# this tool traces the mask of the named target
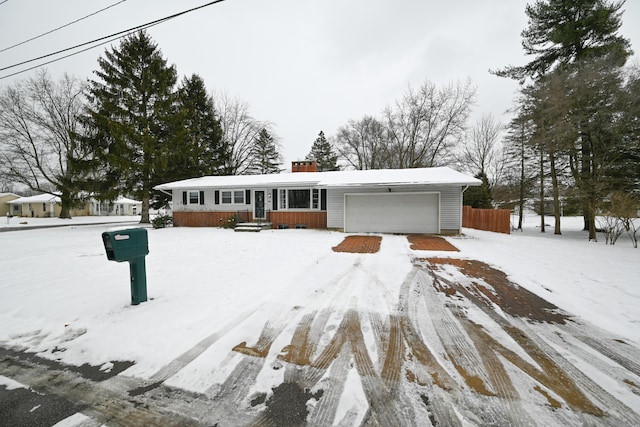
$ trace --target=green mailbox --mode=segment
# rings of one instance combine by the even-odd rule
[[[103,232],[102,237],[108,260],[119,262],[129,261],[130,269],[131,291],[131,301],[133,305],[137,305],[141,302],[147,301],[146,277],[145,257],[149,252],[147,230],[143,228],[128,229],[115,231]]]

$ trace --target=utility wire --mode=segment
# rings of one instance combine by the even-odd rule
[[[122,0],[120,1],[90,14],[58,27],[34,37],[29,39],[13,45],[0,50],[0,53],[4,52],[32,41],[71,25],[95,15],[106,10],[116,6],[128,0]],[[9,0],[4,0],[5,2]]]
[[[0,77],[0,80],[40,67],[77,54],[127,36],[139,30],[147,28],[167,21],[188,13],[225,1],[226,0],[215,0],[208,3],[162,18],[121,31],[67,48],[25,61],[1,68],[0,71],[2,71],[42,59],[46,58],[75,49],[102,41],[104,42],[50,61],[38,65],[12,74]]]
[[[7,2],[9,0],[5,0],[1,2],[0,1],[0,5],[1,5]]]
[[[121,38],[126,37],[135,33],[140,29],[146,29],[152,27],[161,23],[162,22],[158,22],[132,31],[127,34],[116,36],[106,41],[104,41],[95,45],[87,47],[81,50],[67,54],[67,55],[53,59],[25,69],[0,77],[0,81],[1,80],[29,71],[33,70],[38,68],[61,60],[84,52],[93,49],[110,43]]]

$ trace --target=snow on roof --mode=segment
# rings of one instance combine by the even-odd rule
[[[129,204],[131,205],[136,204],[140,204],[143,202],[124,197],[121,196],[116,199],[114,203],[119,204]]]
[[[7,203],[11,204],[35,203],[61,203],[61,199],[57,196],[54,196],[50,194],[41,194],[37,195],[24,197],[21,197],[17,199],[12,200]]]
[[[437,184],[450,185],[469,185],[474,186],[481,185],[481,181],[458,172],[448,167],[435,167],[433,168],[396,169],[364,170],[339,171],[327,172],[306,172],[260,175],[212,176],[207,176],[162,184],[154,187],[158,190],[235,187],[284,185],[282,186],[304,185],[328,187],[411,185]]]

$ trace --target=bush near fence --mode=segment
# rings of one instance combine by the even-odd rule
[[[510,234],[511,225],[510,222],[510,210],[506,209],[476,209],[469,206],[463,206],[463,211],[462,226],[464,227],[503,233]]]

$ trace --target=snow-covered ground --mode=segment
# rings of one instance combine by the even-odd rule
[[[640,249],[635,249],[624,235],[614,246],[588,241],[580,218],[563,218],[563,235],[554,237],[552,226],[542,235],[537,217],[527,217],[524,232],[515,231],[508,235],[465,229],[463,236],[446,238],[460,249],[459,253],[411,251],[405,236],[384,235],[380,253],[373,255],[344,254],[331,251],[346,235],[338,232],[309,230],[268,230],[257,233],[237,233],[224,229],[200,228],[148,229],[150,254],[146,257],[149,302],[131,307],[128,264],[107,261],[100,233],[120,225],[81,225],[85,218],[66,220],[78,226],[71,227],[0,232],[0,346],[26,350],[73,365],[89,364],[109,366],[109,361],[124,360],[136,363],[122,374],[135,378],[167,380],[165,384],[213,396],[238,365],[241,355],[260,348],[261,340],[270,342],[265,351],[276,354],[288,344],[308,314],[330,306],[335,309],[326,320],[327,331],[333,331],[354,306],[362,313],[393,313],[398,303],[399,290],[412,270],[412,258],[434,256],[480,260],[508,274],[509,279],[578,318],[610,333],[612,338],[640,345]],[[344,387],[348,389],[335,418],[362,420],[367,399],[353,367],[345,373]],[[258,372],[251,393],[266,392],[283,381],[284,372],[276,367]],[[373,358],[377,353],[372,330],[363,326],[364,342]],[[640,415],[640,399],[629,392],[621,399]],[[187,360],[180,370],[168,369],[175,360]]]
[[[640,345],[640,248],[633,248],[631,241],[627,235],[622,235],[615,245],[606,245],[604,235],[598,232],[598,242],[588,241],[588,234],[582,230],[583,217],[562,217],[561,222],[562,235],[554,235],[554,217],[546,217],[546,233],[540,233],[540,216],[527,216],[523,222],[523,232],[516,230],[509,235],[465,229],[464,236],[450,240],[463,252],[465,257],[480,260],[496,266],[509,275],[512,280],[550,302],[565,310],[607,330],[633,340]],[[517,224],[515,217],[512,223]]]

